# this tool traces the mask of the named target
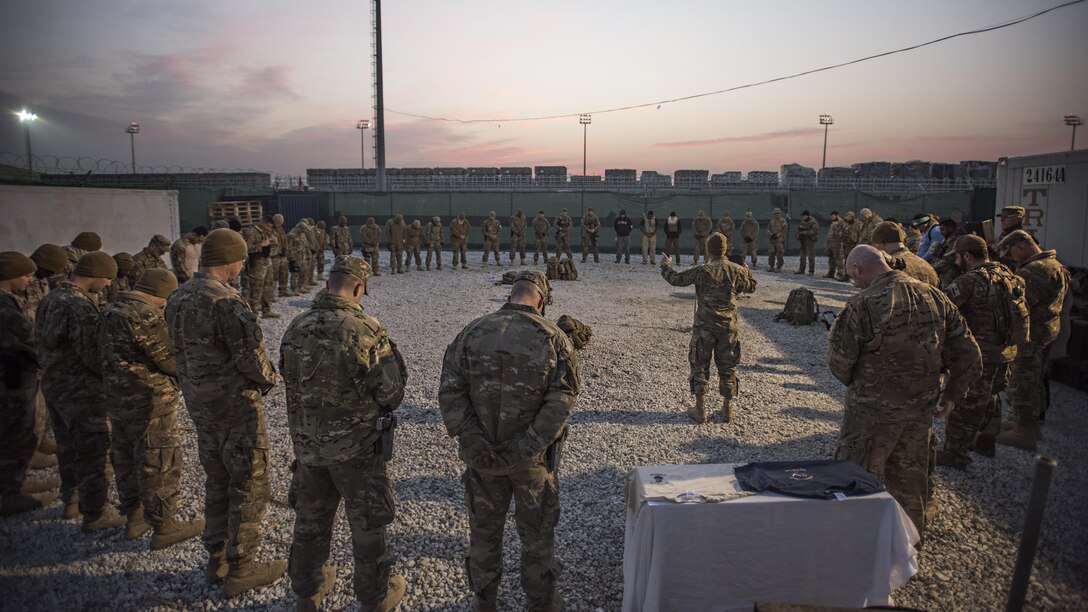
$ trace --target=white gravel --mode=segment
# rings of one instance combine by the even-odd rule
[[[789,291],[801,283],[813,289],[821,305],[837,309],[853,291],[847,284],[793,274],[798,259],[787,257],[784,274],[767,274],[760,260],[757,294],[741,299],[741,392],[733,424],[693,425],[682,412],[688,401],[687,350],[693,307],[693,289],[673,289],[661,279],[655,266],[614,264],[607,255],[599,263],[579,266],[580,281],[554,283],[555,302],[547,316],[570,314],[593,326],[593,342],[580,353],[583,390],[576,407],[561,476],[562,518],[557,530],[557,554],[564,567],[559,586],[571,610],[618,610],[621,602],[624,516],[623,477],[630,468],[645,464],[730,462],[831,456],[840,419],[843,388],[828,372],[824,326],[795,327],[773,322]],[[501,305],[509,288],[492,284],[508,266],[480,268],[480,253],[471,254],[471,268],[375,277],[363,305],[386,325],[409,364],[410,373],[392,469],[399,515],[388,531],[397,569],[408,578],[404,610],[469,610],[471,601],[463,569],[468,530],[455,443],[445,436],[436,404],[439,373],[444,347],[468,321]],[[205,554],[197,539],[162,552],[147,552],[148,541],[127,542],[119,532],[93,536],[80,533],[78,521],[63,521],[59,504],[36,514],[0,519],[0,590],[3,609],[281,609],[295,606],[288,579],[230,601],[203,581]],[[999,446],[996,459],[977,458],[966,473],[938,468],[936,495],[942,509],[928,534],[919,575],[895,594],[898,605],[935,610],[1002,609],[1009,585],[1034,466],[1029,454]],[[1055,383],[1041,452],[1058,460],[1028,601],[1032,610],[1088,609],[1088,538],[1084,524],[1088,479],[1080,468],[1086,464],[1086,394]],[[286,558],[294,517],[285,504],[291,451],[281,384],[266,397],[268,431],[272,445],[273,500],[265,521],[264,558]],[[335,529],[331,560],[339,564],[337,584],[327,600],[328,609],[354,609],[350,532],[341,518]],[[189,420],[184,415],[186,464],[183,481],[185,517],[202,513],[203,479]],[[512,521],[507,524],[503,608],[523,608],[518,579],[518,542]],[[289,320],[309,305],[308,297],[282,299],[274,307],[284,318],[263,322],[268,349],[277,361],[279,339]]]

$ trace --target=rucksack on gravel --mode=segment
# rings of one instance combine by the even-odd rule
[[[591,327],[568,315],[562,315],[557,322],[557,326],[566,333],[571,340],[576,350],[580,350],[588,344],[592,336],[592,331]]]
[[[800,287],[790,291],[783,311],[774,317],[775,321],[784,320],[789,322],[793,325],[807,325],[816,321],[819,313],[818,306],[813,292],[806,288]]]

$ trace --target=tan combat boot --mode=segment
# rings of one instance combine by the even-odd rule
[[[69,520],[81,517],[78,506],[79,495],[77,489],[73,489],[69,491],[61,493],[61,500],[65,507],[62,517]]]
[[[336,569],[335,565],[325,565],[322,570],[323,574],[323,579],[316,592],[312,595],[308,597],[300,597],[296,609],[301,612],[315,612],[320,609],[325,597],[331,590],[335,583],[336,577]]]
[[[52,493],[46,493],[32,496],[24,493],[14,493],[16,494],[6,495],[0,498],[0,516],[9,516],[22,513],[29,512],[46,507],[54,502],[57,496]]]
[[[1014,447],[1031,452],[1037,451],[1037,441],[1036,428],[1017,424],[1011,430],[1000,433],[996,439],[997,444]]]
[[[174,519],[169,519],[162,525],[154,530],[151,540],[150,550],[160,550],[190,539],[200,535],[206,522],[202,517],[189,522],[179,522]]]
[[[244,592],[273,583],[285,574],[287,567],[287,560],[277,560],[269,562],[246,562],[239,565],[232,564],[224,581],[224,593],[228,598],[232,598]]]
[[[55,455],[57,450],[55,439],[51,433],[47,433],[41,437],[41,439],[37,451],[38,452],[48,455]]]
[[[406,582],[404,577],[398,575],[394,575],[389,578],[387,586],[387,593],[380,605],[381,612],[390,612],[398,606],[402,599],[406,591]]]
[[[687,413],[690,418],[696,422],[701,424],[707,422],[708,418],[705,403],[705,398],[704,394],[697,394],[695,397],[695,403],[693,407],[687,409]]]
[[[86,533],[93,533],[110,529],[118,528],[126,525],[126,518],[118,513],[116,509],[112,507],[108,507],[92,519],[89,515],[83,517],[82,531]]]
[[[731,422],[732,414],[732,407],[731,398],[723,398],[723,403],[721,413],[723,422],[727,423]]]
[[[58,462],[56,454],[48,454],[38,451],[40,452],[35,452],[29,465],[29,468],[33,470],[38,470],[56,466]]]
[[[21,490],[23,493],[30,494],[47,492],[55,489],[60,485],[60,481],[59,477],[50,475],[43,478],[27,478],[23,483]]]
[[[205,572],[206,582],[210,585],[222,582],[228,574],[228,565],[225,558],[225,548],[220,548],[209,552],[209,558],[207,563]]]
[[[125,538],[131,540],[139,539],[149,531],[151,530],[151,527],[146,521],[142,507],[138,507],[128,514],[126,523]]]

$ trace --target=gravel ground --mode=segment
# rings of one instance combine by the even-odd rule
[[[741,300],[741,392],[732,424],[694,425],[682,412],[689,401],[686,358],[694,291],[669,287],[652,266],[613,264],[608,256],[603,263],[580,266],[580,281],[555,283],[550,319],[567,313],[593,326],[594,340],[580,353],[583,389],[574,413],[561,478],[562,518],[557,530],[557,554],[564,568],[559,587],[571,610],[618,610],[621,602],[624,516],[623,477],[630,468],[647,464],[711,463],[829,457],[833,451],[844,391],[826,367],[826,334],[822,325],[795,327],[773,322],[791,289],[802,283],[813,289],[821,305],[838,309],[854,289],[827,279],[757,270],[758,292]],[[462,564],[468,529],[454,441],[445,436],[436,402],[439,373],[444,347],[468,321],[501,305],[508,288],[491,284],[509,266],[480,269],[480,253],[473,253],[471,269],[385,275],[373,279],[364,307],[386,324],[411,368],[392,471],[399,511],[389,533],[397,570],[409,584],[402,610],[464,610],[471,604]],[[265,589],[229,600],[203,582],[204,551],[196,539],[160,553],[147,551],[148,541],[128,542],[117,532],[95,536],[80,533],[78,521],[63,521],[59,504],[33,515],[0,519],[0,591],[5,609],[260,609],[293,607],[295,600],[286,578]],[[1000,446],[995,460],[977,458],[966,473],[938,468],[936,496],[942,508],[929,532],[919,574],[895,594],[898,604],[924,609],[971,610],[1003,608],[1034,468],[1029,454]],[[1088,479],[1077,468],[1086,464],[1086,394],[1055,383],[1041,452],[1058,460],[1028,600],[1030,609],[1088,610],[1088,537],[1083,521]],[[268,431],[272,446],[273,500],[267,512],[263,558],[285,558],[289,549],[294,514],[285,506],[291,451],[281,384],[266,397]],[[339,564],[337,584],[327,600],[328,609],[354,609],[350,533],[342,518],[335,527],[331,561]],[[186,465],[183,478],[183,516],[202,513],[203,482],[190,421],[184,416]],[[512,521],[507,524],[503,594],[505,610],[523,608],[518,579],[518,542]],[[274,309],[284,317],[263,322],[267,346],[275,362],[283,329],[309,302],[308,297],[281,299]],[[795,269],[797,258],[787,258],[785,270]]]

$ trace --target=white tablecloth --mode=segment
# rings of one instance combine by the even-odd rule
[[[737,489],[731,465],[651,466],[637,468],[628,475],[624,562],[624,610],[629,612],[667,610],[751,610],[755,601],[851,607],[890,604],[892,590],[908,581],[918,570],[914,545],[919,540],[916,529],[896,501],[887,492],[835,501],[796,498],[770,493],[737,498],[728,493]],[[681,504],[665,500],[673,490],[687,490],[716,499],[728,499],[719,503]]]

